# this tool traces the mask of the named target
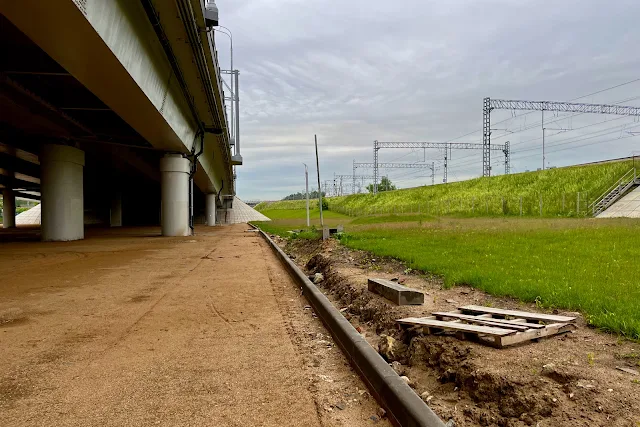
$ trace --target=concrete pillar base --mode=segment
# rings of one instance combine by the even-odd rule
[[[190,161],[180,155],[170,154],[164,157],[160,160],[161,182],[161,227],[163,236],[189,236],[191,232],[189,225],[189,185]]]
[[[216,201],[217,197],[216,193],[206,194],[206,226],[216,226]]]
[[[113,194],[111,199],[110,220],[110,227],[122,227],[122,194],[118,192]]]
[[[41,219],[42,241],[64,241],[79,240],[84,238],[84,210],[83,187],[83,169],[85,162],[84,152],[74,147],[59,145],[44,145],[40,156],[41,168],[41,198],[42,208]]]
[[[2,193],[3,195],[3,228],[12,228],[16,227],[16,218],[15,220],[16,213],[15,192],[10,189],[4,189]]]

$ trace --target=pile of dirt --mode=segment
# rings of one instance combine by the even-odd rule
[[[640,403],[631,397],[640,391],[640,386],[628,375],[615,370],[620,355],[633,351],[634,344],[587,328],[584,319],[580,318],[578,332],[501,350],[447,336],[425,335],[418,329],[400,329],[395,322],[399,318],[426,315],[431,311],[455,308],[458,304],[477,303],[535,311],[537,307],[504,298],[496,298],[466,287],[446,289],[438,278],[421,272],[409,271],[398,260],[377,258],[365,252],[349,250],[333,241],[323,242],[303,240],[280,243],[294,260],[310,275],[321,273],[324,279],[317,285],[367,340],[438,414],[443,420],[454,419],[457,425],[484,426],[503,426],[544,425],[553,426],[598,425],[635,426],[640,420]],[[399,307],[366,290],[366,277],[396,278],[406,285],[422,290],[426,295],[425,307]]]

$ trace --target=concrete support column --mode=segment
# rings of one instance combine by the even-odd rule
[[[162,158],[160,162],[161,180],[161,227],[163,236],[190,236],[189,218],[189,185],[190,161],[180,155],[170,154]]]
[[[110,220],[110,227],[122,227],[122,194],[119,192],[113,194],[111,199]]]
[[[44,146],[40,157],[41,167],[41,200],[42,206],[41,219],[42,241],[64,241],[79,240],[84,238],[84,210],[83,187],[83,169],[85,162],[84,152],[74,147],[50,144]]]
[[[216,193],[206,194],[206,226],[216,226],[216,201],[217,197]]]
[[[2,195],[3,193],[3,228],[12,228],[16,227],[16,222],[15,217],[16,213],[15,192],[11,189],[4,189]]]

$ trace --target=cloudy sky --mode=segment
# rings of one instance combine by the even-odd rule
[[[276,200],[304,188],[304,161],[315,178],[314,134],[319,135],[321,180],[332,180],[334,173],[351,175],[353,161],[372,162],[372,141],[481,142],[482,98],[568,101],[640,105],[640,81],[624,84],[640,78],[640,59],[638,55],[640,3],[636,0],[566,0],[558,1],[530,0],[218,0],[221,24],[232,30],[234,37],[234,64],[241,72],[241,142],[245,165],[238,168],[238,195],[246,200]],[[632,118],[603,115],[557,114],[546,112],[546,166],[561,166],[640,153],[640,123]],[[493,142],[512,144],[512,171],[521,172],[542,167],[540,112],[524,112],[496,111],[492,114]],[[381,149],[380,162],[436,162],[436,183],[441,182],[443,153],[436,150]],[[482,174],[480,151],[452,151],[448,180],[463,180]],[[430,172],[409,169],[384,172],[401,187],[431,184]],[[216,35],[222,66],[228,68],[228,38]],[[504,157],[492,156],[494,173],[504,173]],[[370,170],[358,169],[358,173],[371,174]]]

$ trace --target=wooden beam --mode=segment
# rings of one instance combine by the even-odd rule
[[[442,321],[426,318],[406,318],[404,319],[397,320],[397,323],[414,326],[424,326],[426,327],[465,332],[495,336],[505,336],[514,334],[518,331],[511,329],[475,325],[458,322],[450,322]]]
[[[446,312],[436,312],[431,314],[439,319],[448,317],[453,318],[460,319],[467,322],[490,326],[492,326],[513,329],[521,331],[525,331],[531,328],[544,328],[544,325],[534,324],[525,324],[518,322],[513,322],[501,319],[494,319],[456,313]]]
[[[502,316],[517,317],[524,319],[558,323],[573,322],[577,317],[572,317],[528,312],[512,310],[505,310],[496,308],[473,305],[459,307],[459,309],[464,312],[483,313]]]
[[[524,332],[519,332],[511,336],[503,336],[496,340],[496,344],[500,347],[503,347],[520,343],[527,341],[546,337],[558,334],[569,332],[577,328],[575,325],[570,323],[559,323],[548,325],[542,329],[534,329]]]
[[[421,292],[398,284],[394,282],[384,279],[368,278],[368,290],[382,296],[398,305],[420,305],[424,303],[424,294]]]

